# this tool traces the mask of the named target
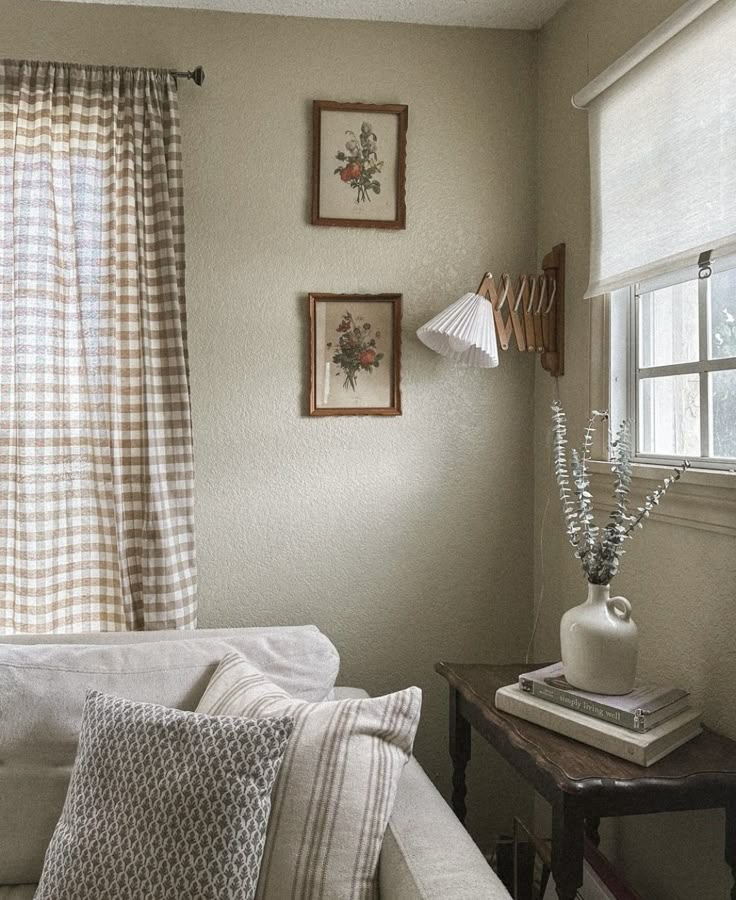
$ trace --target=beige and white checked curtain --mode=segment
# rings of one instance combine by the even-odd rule
[[[133,630],[195,627],[196,587],[193,521],[193,463],[186,342],[181,146],[175,79],[166,72],[8,61],[0,62],[0,633]]]

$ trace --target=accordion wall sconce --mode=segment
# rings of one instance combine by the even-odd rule
[[[521,275],[514,287],[509,273],[504,273],[496,280],[491,273],[486,273],[475,293],[465,295],[418,329],[417,336],[429,348],[460,363],[473,367],[490,368],[499,365],[498,348],[508,350],[513,335],[519,351],[539,353],[543,368],[556,378],[564,373],[564,328],[565,244],[558,244],[544,257],[541,274]]]

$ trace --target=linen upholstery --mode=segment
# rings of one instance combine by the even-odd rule
[[[0,61],[0,484],[0,633],[190,628],[197,624],[193,516],[193,463],[187,366],[180,124],[175,79],[164,71],[73,66],[54,63]]]
[[[510,896],[468,833],[415,758],[411,758],[403,769],[388,827],[384,835],[379,864],[379,895],[382,900],[503,900],[510,900]],[[334,699],[365,698],[369,696],[362,688],[336,687],[333,692]]]
[[[0,638],[0,884],[18,884],[38,882],[48,842],[61,812],[75,756],[84,701],[89,688],[176,708],[193,711],[222,658],[229,652],[240,651],[285,690],[307,700],[322,700],[334,685],[340,659],[332,643],[314,626],[294,627],[136,633],[64,636],[65,645],[49,645],[43,637],[19,636]],[[17,645],[18,640],[39,640],[38,646]],[[152,642],[154,635],[167,639]]]
[[[417,761],[413,757],[404,768],[398,787],[394,805],[382,846],[379,867],[379,900],[509,900],[510,896]],[[36,885],[20,885],[16,886],[0,886],[0,900],[32,900]],[[335,699],[364,698],[369,695],[362,689],[338,687],[333,690]],[[129,636],[114,634],[115,639]],[[145,638],[140,632],[136,637]]]
[[[128,700],[91,690],[85,704],[78,752],[64,808],[48,849],[36,900],[252,900],[255,893],[270,809],[270,794],[294,721],[286,717],[256,720],[206,716]]]
[[[383,841],[379,865],[379,900],[504,900],[510,900],[510,896],[464,828],[415,759],[411,759],[404,768],[399,784],[391,817]],[[0,900],[33,900],[35,885],[0,889]],[[349,696],[367,696],[366,692],[355,689],[336,688],[337,699]]]
[[[410,760],[402,775],[392,816],[384,837],[379,866],[380,896],[414,900],[508,900],[509,894],[450,807],[436,790],[427,775],[415,760]]]
[[[294,718],[294,729],[274,790],[265,852],[256,896],[261,900],[368,900],[377,896],[377,868],[382,842],[402,770],[410,757],[421,708],[421,691],[415,687],[385,697],[311,703],[290,697],[235,652],[224,657],[198,705],[198,711],[216,715],[256,717],[283,715]]]

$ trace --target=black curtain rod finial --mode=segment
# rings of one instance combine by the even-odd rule
[[[205,79],[205,73],[202,66],[196,66],[193,70],[187,71],[175,71],[171,73],[177,78],[185,78],[193,81],[198,86],[202,86]]]

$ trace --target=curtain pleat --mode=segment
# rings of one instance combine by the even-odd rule
[[[186,340],[181,143],[175,79],[166,72],[7,61],[0,63],[0,633],[187,628],[196,626],[196,576],[193,515],[193,461]]]

